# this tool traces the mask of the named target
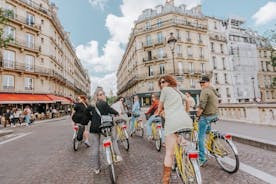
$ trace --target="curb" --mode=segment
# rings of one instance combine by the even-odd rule
[[[14,132],[11,130],[0,130],[0,137],[11,134]]]
[[[233,140],[234,141],[245,144],[256,147],[270,151],[272,151],[276,152],[276,143],[271,141],[259,138],[254,138],[246,136],[236,134],[232,133],[231,133]]]
[[[56,121],[64,120],[69,118],[71,116],[67,115],[59,118],[56,118],[44,120],[35,121],[33,124],[34,125],[38,124],[51,122]]]

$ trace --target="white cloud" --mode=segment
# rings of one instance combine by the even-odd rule
[[[107,15],[105,25],[111,34],[109,39],[102,49],[103,51],[103,55],[99,55],[99,51],[98,42],[93,40],[85,45],[79,45],[76,49],[77,55],[83,63],[90,73],[91,78],[92,94],[97,85],[103,86],[106,92],[109,93],[110,89],[116,92],[116,71],[124,52],[124,48],[128,41],[129,35],[134,24],[134,22],[142,12],[144,9],[151,8],[155,8],[156,5],[164,4],[165,0],[122,0],[122,4],[120,6],[122,16],[118,16],[111,14]],[[201,0],[175,0],[175,5],[186,4],[188,9],[189,8],[200,4]],[[103,10],[105,3],[109,0],[88,0],[94,6],[100,6]],[[103,75],[103,77],[96,77],[100,75]]]
[[[106,4],[108,0],[89,0],[89,3],[93,6],[99,6],[103,11],[105,4]]]
[[[269,2],[258,10],[253,16],[252,18],[255,20],[255,24],[258,25],[263,25],[268,23],[274,20],[276,20],[276,2],[271,2],[271,1]]]

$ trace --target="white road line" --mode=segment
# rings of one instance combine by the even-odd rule
[[[0,142],[0,145],[13,141],[26,136],[31,134],[33,132],[28,132],[30,133],[24,133],[13,138]]]
[[[262,180],[266,182],[271,184],[275,184],[276,182],[276,177],[267,173],[264,172],[255,168],[240,162],[240,170],[241,170],[245,172]],[[224,158],[223,161],[230,165],[234,165],[235,160],[228,158]]]

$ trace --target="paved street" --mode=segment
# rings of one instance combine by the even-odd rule
[[[64,184],[104,184],[109,183],[109,176],[107,170],[105,169],[106,165],[103,166],[103,171],[100,175],[96,175],[92,172],[91,163],[91,148],[87,149],[85,146],[81,145],[80,150],[76,152],[73,151],[71,139],[72,133],[70,119],[37,124],[29,127],[20,127],[14,128],[14,133],[0,138],[0,184]],[[253,173],[256,171],[264,172],[273,178],[276,178],[276,153],[246,145],[237,143],[241,162],[243,163],[241,169],[238,173],[232,175],[228,174],[221,170],[214,160],[210,159],[207,167],[201,169],[204,183],[213,184],[217,184],[221,183],[226,184],[234,183],[247,184],[254,184],[267,183],[256,177],[259,173]],[[160,153],[154,150],[153,145],[140,137],[131,138],[130,152],[128,153],[123,150],[122,151],[124,161],[116,166],[119,184],[159,184],[162,170],[162,162],[164,155],[164,150]],[[177,177],[173,175],[171,183],[179,183]],[[249,166],[254,168],[254,172],[245,170]]]

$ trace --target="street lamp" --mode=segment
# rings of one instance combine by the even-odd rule
[[[169,45],[170,49],[172,53],[173,65],[173,71],[175,75],[175,70],[174,57],[174,53],[175,45],[177,41],[178,40],[174,37],[172,32],[171,31],[170,36],[167,42]]]
[[[251,78],[253,87],[254,97],[253,101],[255,102],[256,98],[255,90],[254,79],[256,78],[252,77]]]

